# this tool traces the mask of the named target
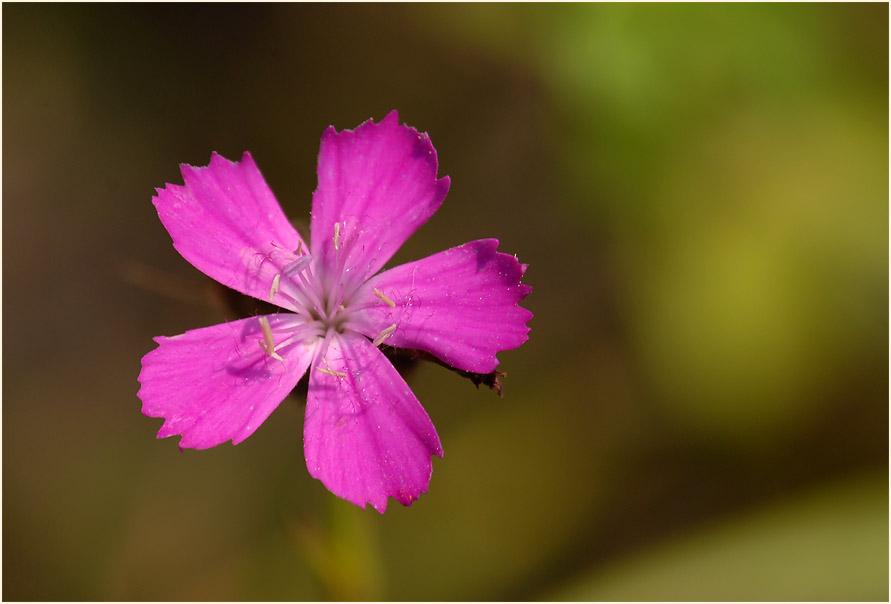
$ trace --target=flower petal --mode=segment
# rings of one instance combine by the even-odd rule
[[[304,433],[305,456],[310,475],[322,481],[332,493],[363,508],[369,503],[381,514],[386,510],[389,495],[404,505],[409,505],[428,489],[432,471],[431,455],[443,456],[440,441],[429,417],[408,386],[386,357],[361,335],[348,331],[332,338],[324,358],[317,361],[311,370]]]
[[[388,327],[392,332],[383,342],[389,346],[425,350],[453,367],[467,371],[482,373],[494,371],[498,364],[496,352],[517,348],[528,339],[528,322],[533,313],[517,305],[533,288],[520,282],[526,268],[514,256],[497,252],[498,242],[495,238],[470,242],[423,259],[393,268],[376,276],[357,292],[357,299],[350,304],[368,304],[365,324],[359,330],[374,340]]]
[[[269,298],[274,277],[296,258],[294,251],[306,248],[300,237],[288,221],[249,153],[245,153],[240,162],[232,162],[214,153],[208,166],[200,168],[181,165],[185,186],[169,184],[163,189],[158,189],[153,201],[161,220],[173,239],[174,246],[187,261],[206,274],[221,283],[244,294],[265,300]],[[273,301],[280,306],[293,307],[277,295]]]
[[[447,194],[450,182],[448,177],[437,179],[437,155],[426,133],[420,134],[413,128],[399,124],[397,111],[392,111],[377,125],[370,119],[354,130],[337,132],[332,125],[323,133],[318,162],[318,187],[313,196],[311,227],[311,242],[313,254],[328,274],[348,274],[354,287],[379,270],[411,234],[434,214]]]
[[[180,448],[206,449],[230,440],[236,445],[251,435],[289,393],[309,366],[315,346],[292,342],[274,349],[281,361],[269,356],[258,344],[263,338],[259,316],[190,331],[174,337],[159,337],[155,339],[160,346],[144,356],[139,381],[141,385],[138,395],[143,402],[142,413],[150,417],[162,417],[167,419],[158,434],[159,438],[181,434]],[[295,320],[293,314],[267,315],[275,342],[282,342],[287,332],[282,330],[293,326]]]

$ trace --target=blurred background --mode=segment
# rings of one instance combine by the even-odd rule
[[[3,94],[3,598],[7,600],[547,599],[620,600],[888,600],[888,8],[887,4],[700,5],[7,5],[2,6]],[[446,457],[435,461],[430,491],[408,509],[393,502],[384,517],[338,500],[306,472],[302,448],[303,397],[292,394],[253,436],[240,445],[180,453],[176,439],[155,440],[162,421],[141,416],[136,377],[154,335],[172,335],[233,317],[216,287],[176,253],[150,202],[155,188],[181,181],[178,164],[206,165],[213,150],[233,159],[250,150],[289,218],[308,221],[320,134],[329,125],[349,129],[396,108],[404,122],[429,133],[453,186],[440,212],[401,249],[392,266],[485,236],[529,264],[531,339],[520,349],[500,354],[504,399],[432,363],[418,367],[407,379],[439,430]]]

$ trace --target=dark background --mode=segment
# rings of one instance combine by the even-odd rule
[[[8,600],[469,599],[795,599],[888,600],[888,5],[617,5],[3,5],[3,598]],[[206,165],[213,150],[233,159],[250,150],[289,218],[308,219],[320,135],[329,124],[348,129],[395,108],[403,121],[429,133],[453,186],[440,212],[399,251],[393,265],[485,236],[529,264],[531,341],[499,356],[507,375],[503,400],[438,366],[421,366],[409,382],[438,428],[446,456],[435,462],[430,491],[409,509],[393,503],[384,517],[340,501],[307,475],[302,451],[303,399],[292,395],[243,445],[180,453],[174,439],[154,440],[162,421],[141,416],[136,377],[152,337],[217,323],[229,316],[211,282],[177,255],[150,202],[155,187],[181,182],[178,164]]]

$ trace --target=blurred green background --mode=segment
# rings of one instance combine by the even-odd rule
[[[888,8],[887,4],[701,5],[4,5],[3,16],[3,598],[7,600],[470,599],[751,600],[888,600]],[[171,335],[228,318],[210,282],[176,253],[150,202],[155,187],[181,182],[178,164],[206,165],[213,150],[233,159],[249,149],[290,218],[308,219],[320,133],[330,124],[348,129],[395,108],[403,121],[429,133],[453,186],[441,210],[393,259],[395,265],[480,237],[494,237],[529,266],[531,338],[522,348],[499,355],[507,375],[503,400],[436,365],[422,366],[408,378],[441,435],[446,457],[435,462],[430,491],[408,509],[393,503],[384,517],[340,501],[307,475],[302,452],[303,399],[292,395],[251,438],[238,446],[179,453],[177,439],[155,440],[162,421],[141,416],[136,377],[153,335]]]

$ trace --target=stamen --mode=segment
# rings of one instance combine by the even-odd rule
[[[316,340],[321,337],[324,333],[316,321],[307,321],[288,328],[284,333],[279,333],[280,337],[283,336],[275,347],[282,348],[294,342],[302,342],[307,343]]]
[[[379,346],[382,343],[394,333],[396,329],[396,324],[394,324],[381,331],[379,335],[372,342],[375,347]]]
[[[333,370],[324,367],[318,366],[316,369],[322,373],[336,377],[346,377],[347,375],[346,373]]]
[[[302,256],[302,249],[303,243],[301,239],[299,242],[298,240],[298,246],[297,250],[295,250],[294,254],[298,256]]]
[[[311,263],[312,257],[308,255],[299,258],[292,262],[283,269],[283,273],[286,277],[291,278],[300,273]]]
[[[375,288],[374,291],[374,295],[381,299],[385,303],[392,308],[395,308],[395,302],[385,295],[379,289]]]
[[[298,258],[289,264],[283,269],[282,274],[287,277],[289,286],[287,290],[290,298],[305,309],[308,315],[313,308],[320,308],[321,304],[316,287],[311,281],[312,277],[311,265],[314,259],[308,254]],[[308,281],[307,274],[307,269],[309,269],[310,276]]]
[[[269,351],[263,341],[258,340],[258,344],[262,350],[272,358],[279,361],[283,361],[283,358],[274,351],[270,352]]]
[[[282,362],[282,357],[275,352],[274,340],[271,328],[268,320],[266,317],[260,316],[259,321],[263,337],[263,341],[257,341],[263,351],[271,357]]]
[[[340,223],[336,222],[334,225],[334,244],[335,250],[340,250]]]
[[[278,291],[280,282],[280,274],[276,274],[273,279],[272,284],[270,290],[269,299],[270,303],[272,303],[275,295]]]

